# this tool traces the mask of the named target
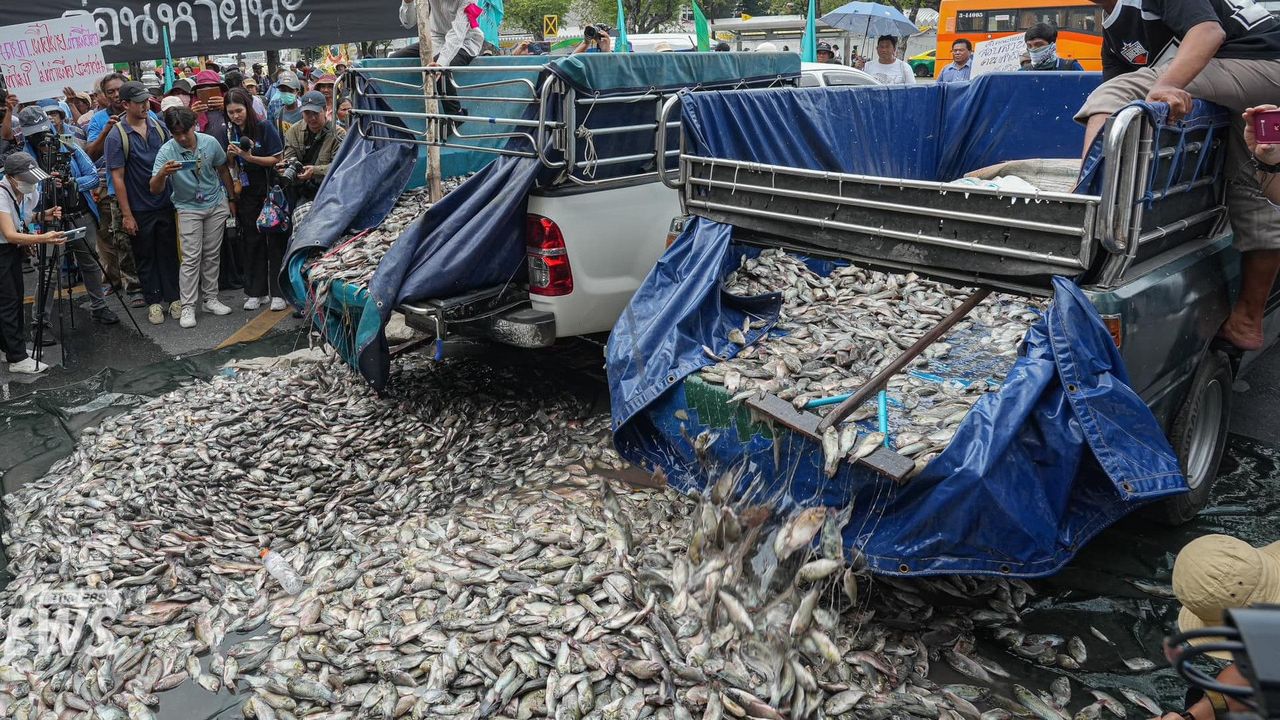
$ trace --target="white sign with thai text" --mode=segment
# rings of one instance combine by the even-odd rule
[[[94,18],[87,16],[70,16],[43,21],[0,27],[0,73],[4,76],[8,90],[23,102],[63,97],[63,88],[70,87],[77,91],[89,91],[96,81],[112,69],[104,62],[99,33]]]
[[[1027,51],[1023,33],[1020,33],[977,43],[975,47],[973,66],[971,77],[976,77],[984,73],[1015,71],[1019,70],[1021,56]]]

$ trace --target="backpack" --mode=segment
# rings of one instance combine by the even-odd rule
[[[121,141],[124,158],[127,164],[130,154],[130,139],[121,122],[117,122],[114,128]],[[168,130],[162,124],[155,120],[151,114],[148,114],[147,119],[148,126],[154,131],[159,132],[162,142],[169,140]]]

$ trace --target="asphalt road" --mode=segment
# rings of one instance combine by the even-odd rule
[[[274,312],[263,310],[249,312],[241,309],[245,298],[242,291],[223,291],[219,297],[233,310],[230,315],[219,317],[198,311],[196,328],[182,329],[176,320],[167,316],[161,326],[148,323],[146,308],[125,308],[115,296],[108,298],[109,306],[120,318],[120,324],[103,326],[93,321],[89,314],[88,299],[81,288],[73,288],[71,298],[52,303],[51,312],[54,336],[60,344],[44,348],[42,359],[53,367],[39,376],[13,375],[0,363],[0,400],[21,396],[37,389],[65,386],[91,376],[105,368],[123,371],[243,342],[249,342],[283,332],[296,332],[303,327],[302,321],[291,318],[291,311]],[[34,307],[36,274],[32,272],[24,275],[27,285],[27,327],[30,332],[30,310]],[[137,327],[126,313],[131,313]]]

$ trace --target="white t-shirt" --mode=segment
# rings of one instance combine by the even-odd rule
[[[39,188],[21,198],[19,212],[15,212],[14,199],[17,194],[6,179],[0,178],[0,183],[6,187],[0,189],[0,213],[11,216],[15,229],[19,232],[23,232],[23,220],[30,224],[33,220],[39,201]],[[0,244],[8,244],[6,238],[0,233]]]
[[[866,60],[863,70],[874,77],[881,85],[915,84],[915,78],[909,64],[902,60],[897,59],[889,64],[883,64],[875,60]]]

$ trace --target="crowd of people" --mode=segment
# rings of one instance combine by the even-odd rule
[[[40,373],[48,367],[28,355],[23,307],[24,275],[68,255],[84,284],[94,322],[109,325],[120,321],[107,299],[117,293],[125,307],[143,310],[152,325],[175,319],[183,329],[196,327],[199,312],[222,316],[234,312],[222,293],[242,291],[244,311],[287,309],[278,281],[294,207],[313,199],[345,134],[350,103],[340,95],[339,78],[344,65],[327,74],[299,64],[266,77],[261,66],[222,69],[211,63],[198,71],[179,74],[166,91],[151,70],[135,81],[120,73],[107,74],[89,94],[66,89],[61,98],[23,98],[10,94],[0,116],[0,141],[5,170],[0,199],[0,344],[12,373]],[[51,329],[49,301],[32,318],[33,329]],[[23,246],[64,246],[67,252],[25,253]],[[51,332],[37,332],[41,346],[57,343]]]

